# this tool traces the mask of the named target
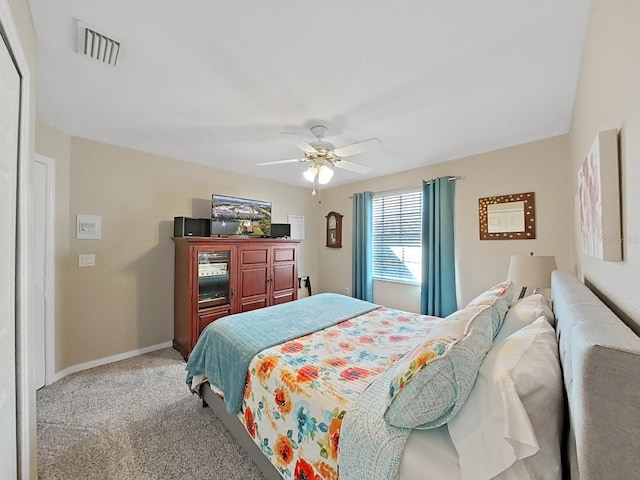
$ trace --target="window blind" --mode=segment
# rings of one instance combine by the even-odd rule
[[[422,197],[421,189],[380,196],[374,196],[373,204],[372,248],[373,279],[414,284],[421,284],[421,261],[422,257],[421,238],[422,227],[421,223]]]

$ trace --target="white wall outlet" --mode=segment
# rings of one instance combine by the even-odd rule
[[[345,294],[347,295],[351,295],[350,288],[351,287],[346,287],[345,290]]]
[[[79,254],[79,267],[91,267],[95,266],[95,254]]]

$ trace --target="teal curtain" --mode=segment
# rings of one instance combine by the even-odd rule
[[[363,300],[373,302],[372,253],[372,221],[373,193],[368,192],[354,194],[353,198],[352,261],[352,287],[353,297]]]
[[[456,291],[455,267],[454,224],[454,200],[455,180],[450,177],[442,177],[423,183],[422,234],[422,272],[421,313],[435,316],[444,317],[454,312],[457,308]]]

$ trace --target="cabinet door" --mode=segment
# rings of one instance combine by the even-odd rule
[[[276,246],[272,247],[271,286],[271,304],[276,304],[283,303],[297,299],[297,262],[296,264],[297,246],[285,245],[283,246]]]
[[[234,291],[236,279],[236,271],[234,267],[236,263],[236,247],[228,245],[199,245],[193,249],[191,257],[191,303],[192,307],[191,311],[189,332],[190,336],[187,354],[191,353],[203,329],[214,320],[233,313],[235,305]]]
[[[238,285],[239,311],[242,312],[264,307],[268,305],[269,291],[269,273],[270,251],[269,247],[264,245],[247,246],[240,247],[239,254],[239,274]]]
[[[232,246],[208,247],[199,247],[195,250],[194,287],[194,299],[198,312],[214,307],[223,307],[230,308],[233,304],[233,288],[235,280],[235,272],[233,267],[235,263],[235,250]]]

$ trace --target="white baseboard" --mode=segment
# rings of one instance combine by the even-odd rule
[[[99,366],[134,357],[140,355],[172,346],[172,341],[163,343],[111,356],[72,366],[54,374],[54,378],[52,383],[57,381],[71,374]]]

